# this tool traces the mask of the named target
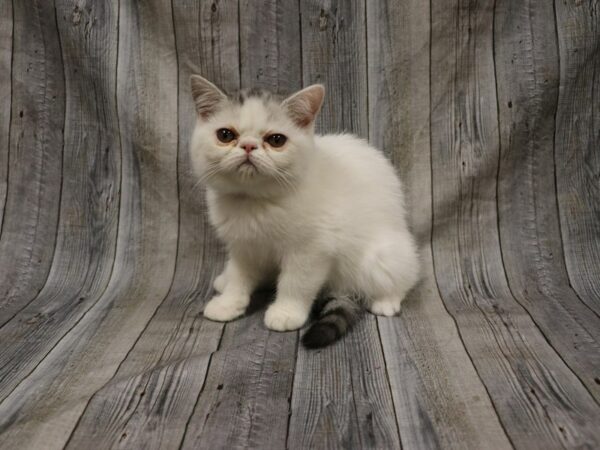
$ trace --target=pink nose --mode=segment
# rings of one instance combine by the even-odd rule
[[[240,146],[244,149],[247,154],[251,153],[252,151],[257,149],[258,148],[256,144],[252,143],[242,143]]]

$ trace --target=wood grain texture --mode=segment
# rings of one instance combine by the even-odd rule
[[[495,20],[495,64],[497,77],[500,133],[500,165],[498,175],[498,208],[502,255],[511,291],[518,301],[525,307],[548,340],[596,398],[600,401],[600,386],[594,379],[596,370],[600,365],[600,318],[581,302],[569,284],[562,249],[556,197],[547,194],[556,191],[553,159],[555,118],[558,94],[559,62],[555,30],[547,25],[554,22],[553,4],[540,2],[497,1]]]
[[[196,118],[189,85],[189,75],[199,71],[227,90],[237,89],[239,82],[238,71],[224,71],[222,67],[233,66],[238,61],[237,38],[238,21],[236,4],[225,3],[213,9],[208,2],[200,6],[194,1],[175,3],[173,13],[179,69],[179,144],[178,169],[180,208],[179,236],[176,269],[172,286],[169,293],[112,379],[99,390],[90,401],[69,442],[69,448],[79,448],[93,443],[108,447],[137,448],[179,448],[186,431],[186,426],[204,383],[212,352],[217,349],[224,325],[202,319],[201,313],[204,303],[212,294],[212,281],[222,266],[223,253],[208,225],[203,193],[198,187],[197,180],[190,170],[189,157],[189,140]],[[199,22],[188,21],[187,17],[199,17]]]
[[[596,0],[585,2],[567,2],[555,1],[560,60],[560,89],[556,114],[555,147],[555,156],[557,195],[566,263],[571,283],[584,302],[600,317],[600,235],[600,118],[598,94],[600,90],[600,55],[598,49],[600,38],[600,3]]]
[[[499,245],[496,204],[496,179],[499,145],[493,51],[493,27],[494,1],[464,4],[457,2],[449,7],[447,2],[436,2],[432,3],[431,106],[431,137],[434,216],[433,251],[436,277],[444,302],[456,321],[465,345],[488,391],[511,442],[521,448],[553,448],[565,446],[597,446],[600,438],[597,429],[600,409],[585,387],[548,344],[524,309],[514,300],[506,282]]]
[[[174,271],[178,217],[176,173],[177,125],[177,78],[170,2],[157,1],[142,5],[120,3],[119,28],[135,31],[119,34],[117,85],[117,100],[122,151],[122,173],[120,215],[114,273],[105,293],[35,369],[0,404],[0,416],[3,420],[0,445],[12,448],[63,448],[90,396],[111,378],[168,291]]]
[[[57,2],[57,20],[65,66],[66,88],[65,142],[60,215],[56,246],[49,278],[39,295],[0,329],[0,339],[5,343],[0,351],[0,399],[4,398],[40,361],[98,299],[107,286],[114,260],[119,203],[120,167],[120,147],[115,98],[116,89],[117,13],[115,8],[105,8],[92,2],[74,7],[71,2]]]
[[[452,318],[446,311],[438,293],[433,271],[430,242],[431,230],[431,184],[429,118],[429,66],[430,10],[418,1],[402,2],[367,2],[369,104],[370,141],[385,152],[393,162],[404,182],[409,221],[420,240],[424,279],[406,299],[400,318],[378,318],[379,328],[403,447],[424,449],[443,448],[501,449],[511,447],[485,389],[465,351]]]
[[[56,236],[60,196],[65,106],[64,71],[53,5],[45,1],[13,2],[13,19],[12,89],[8,177],[2,232],[0,239],[0,326],[4,324],[36,296],[46,281],[52,260]]]
[[[343,132],[352,132],[364,138],[368,138],[366,55],[366,18],[364,1],[356,0],[347,1],[335,0],[307,0],[300,3],[302,51],[302,69],[304,86],[319,82],[325,85],[326,95],[317,125],[317,130],[324,133]]]
[[[10,1],[5,1],[0,4],[0,104],[4,105],[0,109],[0,237],[1,234],[7,191],[8,163],[9,159],[9,145],[10,139],[9,134],[11,114],[12,86],[12,82],[11,78],[12,72],[13,36],[13,15],[12,0]]]
[[[296,339],[297,332],[279,333],[266,330],[262,320],[262,311],[226,325],[220,348],[213,356],[205,385],[199,397],[193,414],[189,420],[182,449],[208,448],[285,448],[289,406],[294,370]]]
[[[263,310],[226,325],[222,342],[211,362],[204,388],[197,399],[197,403],[187,427],[183,448],[284,448],[297,340],[297,332],[281,333],[269,331],[263,323]],[[300,67],[300,44],[297,40],[299,23],[296,11],[293,15],[295,2],[267,0],[256,2],[240,2],[239,20],[240,46],[239,74],[242,88],[249,88],[255,85],[281,92],[290,92],[301,88]],[[274,66],[274,61],[281,59],[281,49],[286,46],[285,64]]]
[[[398,431],[382,352],[374,317],[368,317],[360,321],[345,339],[323,350],[312,351],[299,347],[290,417],[288,446],[295,449],[314,448],[400,448]]]

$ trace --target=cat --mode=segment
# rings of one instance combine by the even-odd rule
[[[192,169],[205,186],[210,221],[227,247],[228,257],[224,271],[213,281],[217,295],[205,305],[204,317],[216,321],[230,321],[244,314],[253,291],[262,283],[276,282],[276,298],[266,311],[263,322],[271,330],[283,331],[299,329],[307,322],[313,303],[321,291],[328,299],[302,340],[305,347],[314,348],[329,345],[344,335],[363,310],[361,303],[375,315],[392,316],[400,312],[402,300],[419,279],[419,259],[417,246],[407,226],[402,186],[392,166],[382,153],[363,140],[349,134],[319,135],[314,134],[314,124],[323,102],[325,91],[322,85],[311,85],[282,100],[267,91],[252,89],[230,97],[209,81],[197,75],[191,75],[191,87],[197,118],[191,141],[190,154]]]

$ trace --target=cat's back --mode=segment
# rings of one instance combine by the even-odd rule
[[[351,134],[330,134],[315,136],[315,142],[323,164],[332,176],[342,178],[345,183],[357,186],[367,185],[372,187],[379,186],[384,190],[400,190],[400,182],[393,167],[381,151],[369,145],[367,141]]]
[[[315,136],[315,142],[319,156],[320,174],[318,183],[321,197],[334,210],[338,212],[342,220],[346,220],[350,217],[359,227],[364,219],[366,228],[371,228],[374,222],[379,222],[384,227],[391,223],[404,225],[404,203],[401,183],[392,165],[381,151],[371,146],[364,140],[348,134]],[[356,214],[359,210],[362,214]]]

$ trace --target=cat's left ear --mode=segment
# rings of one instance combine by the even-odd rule
[[[209,81],[198,75],[191,75],[190,79],[192,95],[195,103],[197,113],[200,118],[205,120],[215,113],[220,103],[226,101],[227,97],[219,88]]]
[[[325,93],[324,85],[316,84],[305,88],[289,97],[282,102],[282,105],[292,120],[301,128],[306,128],[312,125],[321,108]]]

